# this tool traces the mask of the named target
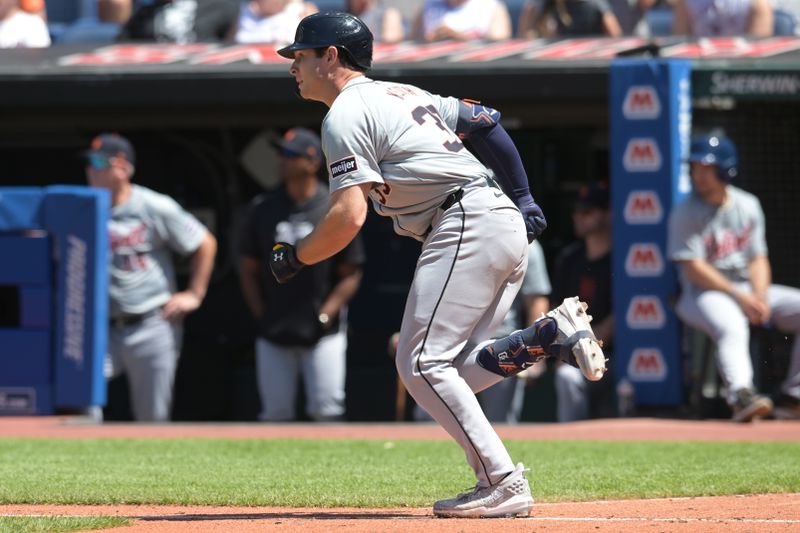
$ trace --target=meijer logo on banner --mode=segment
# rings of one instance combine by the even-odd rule
[[[657,224],[661,222],[663,215],[663,209],[658,195],[655,191],[649,190],[640,190],[638,191],[631,191],[628,196],[624,209],[624,218],[627,223],[632,225],[645,224]]]
[[[627,144],[623,158],[623,165],[626,171],[631,172],[650,172],[660,170],[662,163],[662,159],[657,142],[652,138],[631,138]]]
[[[665,380],[667,375],[667,367],[662,352],[656,348],[637,348],[633,352],[628,364],[627,375],[631,380],[639,382],[655,382]]]
[[[626,313],[626,321],[629,328],[634,329],[659,329],[663,327],[666,321],[665,312],[658,297],[649,295],[645,296],[635,296],[632,298]]]
[[[626,259],[625,266],[626,273],[630,276],[635,277],[653,277],[661,275],[664,270],[664,262],[659,247],[654,243],[635,243],[630,246]]]
[[[657,93],[654,87],[649,84],[644,86],[630,86],[627,92],[623,104],[623,115],[628,119],[633,120],[656,119],[661,115],[661,104]]]

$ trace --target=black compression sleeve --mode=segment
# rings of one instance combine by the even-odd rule
[[[493,171],[500,182],[505,192],[516,202],[530,197],[529,181],[519,153],[508,133],[499,123],[493,127],[478,129],[470,133],[468,138],[473,148],[486,165]]]

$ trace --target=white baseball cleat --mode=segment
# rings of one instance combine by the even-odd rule
[[[437,501],[433,508],[434,515],[440,517],[479,518],[524,517],[529,515],[534,503],[529,484],[525,476],[525,469],[522,463],[518,463],[515,470],[509,474],[496,485],[482,488],[477,487],[469,492],[460,494],[455,498]]]
[[[590,324],[592,317],[586,313],[588,306],[577,297],[565,298],[561,305],[547,313],[547,316],[553,318],[557,324],[557,334],[552,346],[560,351],[559,357],[566,361],[571,363],[573,359],[586,378],[591,381],[597,381],[601,379],[606,371],[606,359],[601,347],[601,342],[597,340],[591,328]]]

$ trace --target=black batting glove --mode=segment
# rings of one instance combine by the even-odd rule
[[[279,242],[274,245],[270,254],[269,261],[270,269],[273,275],[279,283],[285,283],[297,274],[305,265],[297,257],[295,249],[293,245],[283,242]]]
[[[521,213],[525,222],[527,236],[529,244],[539,236],[540,236],[547,227],[547,222],[541,208],[534,202],[532,196],[528,195],[517,202],[517,206]]]

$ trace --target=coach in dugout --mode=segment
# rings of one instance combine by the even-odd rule
[[[258,387],[262,408],[259,418],[265,421],[291,421],[297,418],[295,403],[298,381],[302,375],[306,395],[305,412],[314,421],[342,420],[345,416],[345,395],[347,332],[346,327],[347,305],[359,288],[365,256],[361,239],[357,238],[332,258],[305,269],[298,276],[297,283],[280,285],[269,272],[268,259],[275,242],[294,243],[307,236],[325,213],[329,204],[328,185],[319,180],[318,175],[324,160],[319,135],[305,128],[293,128],[272,145],[278,150],[281,188],[259,196],[249,205],[239,239],[240,282],[244,298],[258,326],[256,345],[256,366]]]
[[[217,241],[204,226],[170,197],[131,183],[135,168],[135,154],[131,143],[121,135],[105,133],[93,139],[89,150],[85,153],[87,160],[86,172],[90,186],[110,190],[112,207],[108,227],[111,252],[109,271],[110,321],[107,367],[108,378],[126,374],[129,383],[133,415],[136,421],[167,421],[170,416],[173,383],[182,341],[182,321],[185,316],[199,308],[205,296],[216,253]],[[187,290],[177,292],[174,268],[171,256],[171,251],[190,256],[190,275]]]

